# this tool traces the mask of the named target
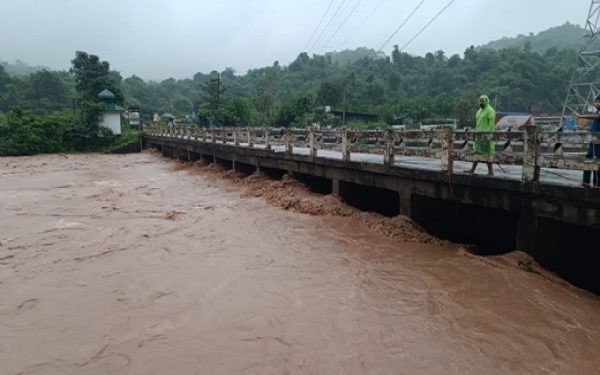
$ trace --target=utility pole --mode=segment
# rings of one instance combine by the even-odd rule
[[[600,39],[599,21],[600,15],[600,0],[592,0],[585,26],[585,31],[581,40],[575,68],[572,75],[569,87],[563,107],[562,114],[562,121],[574,112],[578,112],[582,113],[587,111],[594,101],[595,97],[600,93],[600,51],[597,46]]]
[[[221,73],[218,73],[217,82],[216,100],[216,109],[217,113],[219,109],[219,105],[220,87],[220,81]]]
[[[346,87],[344,87],[343,97],[343,101],[342,118],[342,127],[345,127],[346,125]]]

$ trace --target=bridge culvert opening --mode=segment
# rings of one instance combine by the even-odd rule
[[[518,213],[499,209],[485,207],[416,195],[412,195],[411,200],[411,211],[413,219],[429,233],[440,238],[463,244],[473,245],[473,251],[481,255],[489,255],[505,253],[516,249]]]
[[[600,295],[600,278],[598,274],[600,267],[600,245],[598,239],[598,229],[569,224],[550,219],[538,218],[538,226],[536,232],[536,242],[533,254],[534,259],[545,268],[555,272],[565,279],[575,285]]]
[[[190,161],[189,156],[190,156],[189,152],[185,149],[180,149],[179,152],[179,160],[184,161]]]
[[[242,174],[246,176],[253,174],[256,170],[257,168],[253,165],[245,163],[237,162],[235,164],[235,169]]]
[[[332,180],[330,179],[315,176],[299,173],[294,172],[293,175],[294,179],[298,180],[304,184],[313,192],[321,194],[332,194]]]
[[[195,162],[199,160],[200,159],[200,155],[198,153],[194,152],[189,152],[189,156],[188,158],[190,162]]]
[[[232,161],[220,158],[215,158],[215,164],[222,166],[228,170],[231,169],[233,169],[233,165]]]
[[[274,168],[261,167],[263,166],[260,167],[261,172],[270,178],[276,180],[281,180],[286,173],[287,175],[287,171],[285,170]]]
[[[398,192],[396,191],[340,181],[339,184],[339,195],[345,202],[352,206],[361,210],[379,213],[389,217],[393,217],[400,214],[400,198]]]

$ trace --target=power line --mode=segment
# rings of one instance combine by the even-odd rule
[[[336,18],[339,13],[341,8],[343,7],[347,0],[342,0],[342,1],[332,16],[329,20],[327,24],[316,39],[313,42],[311,49],[315,49],[319,41],[328,29],[331,24],[335,18]]]
[[[340,30],[342,28],[358,7],[361,4],[362,0],[358,0],[357,2],[350,12],[339,26],[326,42],[323,44],[323,48],[335,37]]]
[[[322,37],[324,36],[329,29],[329,28],[340,13],[340,11],[344,6],[346,4],[347,0],[342,0],[341,2],[335,11],[332,15],[329,20],[316,39],[314,40],[313,41],[311,49],[315,50],[317,46]]]
[[[450,2],[439,11],[421,30],[406,43],[403,46],[400,50],[401,51],[413,41],[430,25],[452,4],[456,0],[450,0]],[[422,0],[413,11],[388,40],[382,47],[382,49],[393,36],[402,26],[416,11],[422,4],[425,0]],[[358,70],[358,74],[366,68],[367,64],[365,64],[362,68]],[[381,47],[378,51],[379,52],[381,51]]]
[[[340,46],[346,45],[347,43],[362,26],[370,19],[386,0],[381,0],[376,6],[370,14],[365,18],[363,20],[348,36]]]
[[[305,47],[305,49],[307,49],[312,39],[315,35],[317,31],[321,25],[326,16],[329,11],[335,0],[331,0],[325,12],[321,18],[319,22],[312,33]]]
[[[450,0],[448,4],[439,11],[422,29],[416,34],[406,43],[399,49],[400,53],[402,51],[413,41],[426,29],[447,9],[455,0]]]
[[[425,0],[421,0],[420,2],[406,18],[397,28],[390,36],[381,46],[378,50],[378,52],[383,50],[383,49],[389,42],[399,31],[401,29],[423,4]]]

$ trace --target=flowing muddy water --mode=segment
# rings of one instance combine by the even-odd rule
[[[600,367],[600,299],[547,274],[523,271],[517,264],[528,260],[522,253],[482,258],[427,235],[405,218],[387,219],[353,210],[332,197],[315,197],[291,179],[273,183],[255,175],[245,179],[207,167],[186,166],[149,153],[130,155],[58,155],[0,159],[0,374],[479,374],[597,374]]]

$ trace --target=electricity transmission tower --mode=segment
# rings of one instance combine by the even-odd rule
[[[589,12],[584,29],[585,31],[580,43],[576,65],[572,75],[569,87],[564,104],[562,113],[563,119],[575,112],[587,112],[594,101],[595,96],[600,94],[600,26],[599,22],[600,16],[600,0],[592,0]]]

